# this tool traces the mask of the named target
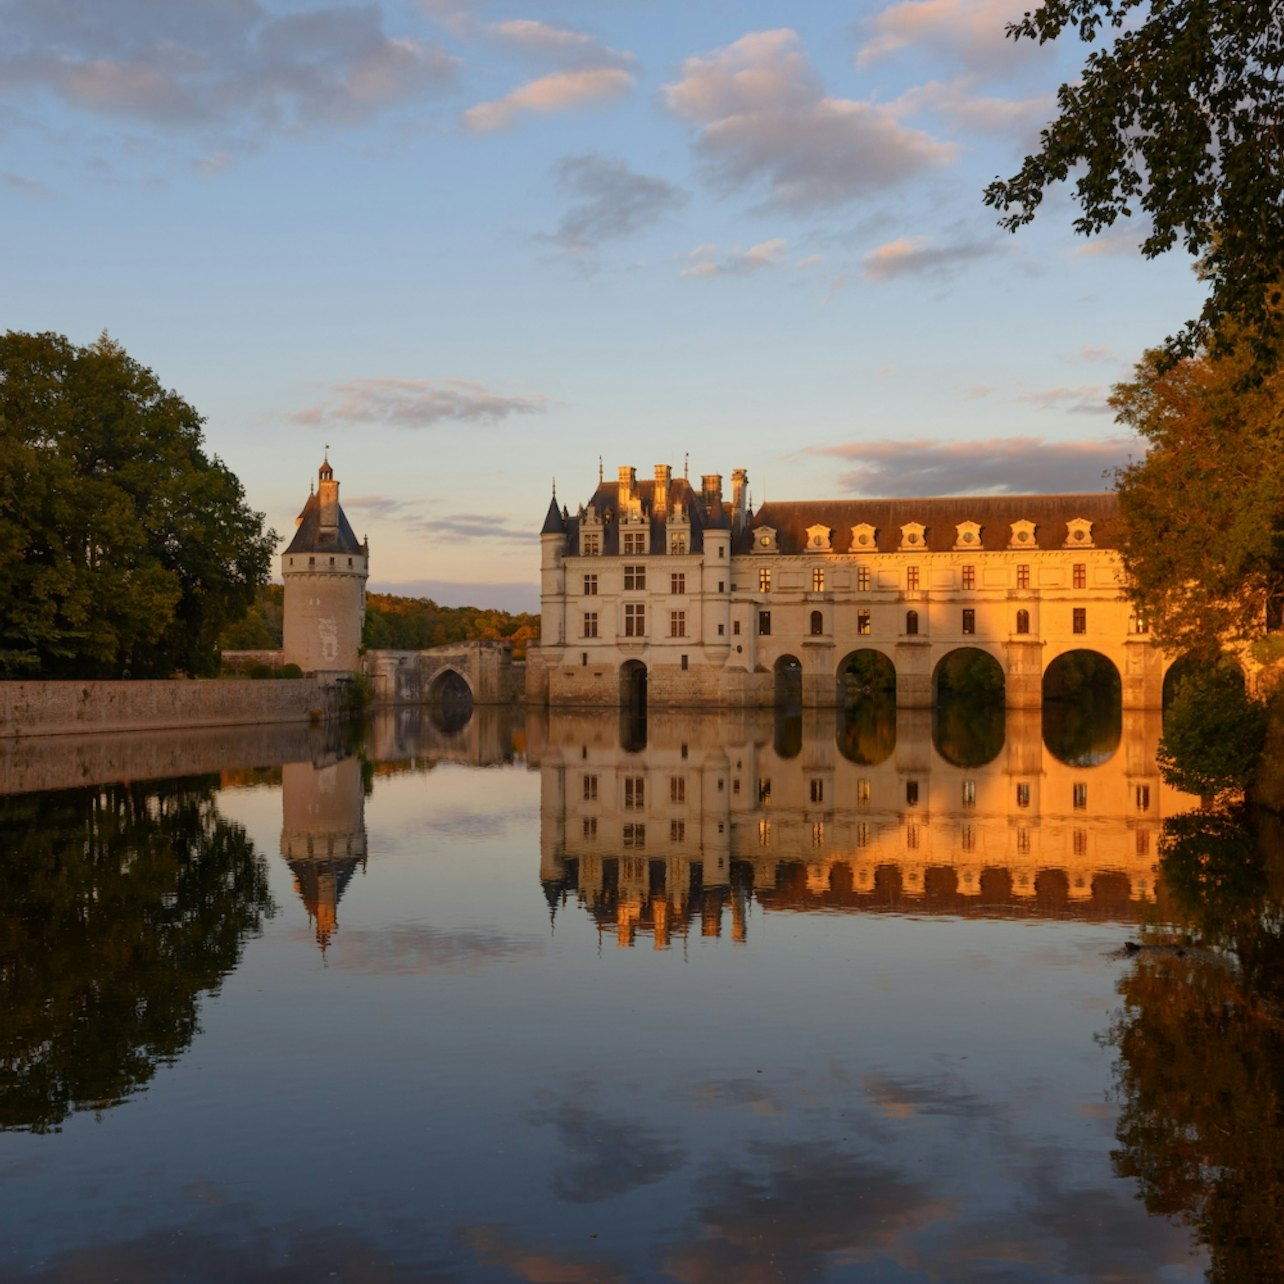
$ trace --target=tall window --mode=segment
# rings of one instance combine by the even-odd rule
[[[966,565],[962,567],[962,587],[966,590],[970,590],[975,588],[976,574],[976,569],[974,565]]]
[[[969,635],[975,634],[976,630],[975,623],[975,609],[965,607],[962,611],[962,634]]]
[[[624,609],[625,637],[645,637],[645,605],[638,603],[626,603]]]
[[[1073,608],[1072,621],[1072,632],[1076,634],[1086,634],[1086,608]]]
[[[962,803],[964,807],[971,807],[975,805],[976,801],[976,783],[974,779],[967,779],[962,782]]]
[[[760,592],[768,592],[771,588],[771,568],[761,567],[758,573],[758,586]]]
[[[598,612],[585,612],[583,618],[583,637],[588,638],[597,638],[599,635],[598,616]]]
[[[1030,631],[1030,625],[1029,610],[1022,609],[1017,611],[1015,632],[1018,634],[1028,634]]]
[[[597,836],[597,817],[585,817],[583,820],[582,829],[583,837],[588,840],[595,840]]]
[[[631,591],[646,589],[646,570],[644,565],[625,565],[624,570],[624,590]]]
[[[758,782],[758,800],[760,805],[770,805],[771,799],[771,782],[770,778],[760,778]]]
[[[920,568],[917,566],[909,566],[906,571],[906,586],[909,591],[917,591],[920,586]]]
[[[628,555],[640,555],[646,552],[646,532],[636,531],[638,532],[625,532],[623,536],[623,554]]]
[[[863,592],[867,592],[870,590],[872,581],[870,568],[867,566],[859,566],[857,569],[857,590]]]
[[[758,622],[759,626],[758,631],[760,635],[767,636],[771,634],[771,611],[759,611]]]
[[[644,823],[625,823],[622,828],[622,847],[627,848],[640,849],[645,847],[646,841],[646,828]]]
[[[858,806],[865,807],[869,807],[871,800],[871,784],[869,778],[859,778],[857,782],[856,799]]]
[[[813,610],[810,615],[810,632],[812,636],[819,636],[823,634],[823,617],[822,612],[818,610]]]
[[[1083,782],[1078,782],[1073,785],[1072,799],[1074,809],[1079,810],[1087,809],[1087,784]]]
[[[670,538],[670,552],[674,555],[685,555],[687,552],[687,538],[685,534],[681,533],[675,533]]]
[[[670,778],[670,799],[671,803],[685,803],[686,799],[686,781],[684,776],[674,776]]]
[[[642,809],[645,805],[645,778],[641,776],[630,776],[624,778],[624,809],[629,810]]]
[[[685,595],[685,574],[680,572],[670,574],[670,591],[672,595]]]
[[[584,801],[589,802],[597,801],[598,797],[598,777],[594,774],[586,774],[583,778],[582,796]]]
[[[824,782],[820,779],[812,779],[810,782],[810,794],[811,802],[815,804],[823,803],[824,799]]]
[[[870,635],[872,630],[871,619],[871,615],[869,610],[862,609],[857,612],[857,634],[864,636]]]
[[[1018,564],[1016,571],[1018,589],[1028,589],[1030,586],[1030,566],[1027,564]]]
[[[919,631],[919,613],[915,610],[909,610],[906,614],[906,622],[905,631],[907,635],[917,635]]]
[[[1145,634],[1149,632],[1149,626],[1148,621],[1143,615],[1135,615],[1132,619],[1132,631],[1136,634]]]
[[[1074,588],[1079,589],[1086,588],[1086,564],[1078,563],[1074,563],[1072,571],[1072,583]]]
[[[670,842],[679,843],[685,841],[685,820],[671,820],[670,825]]]
[[[583,592],[585,596],[594,596],[598,594],[598,577],[596,573],[583,575]]]
[[[686,636],[686,615],[685,611],[672,611],[670,614],[670,637],[677,638],[682,638]]]
[[[1137,785],[1135,793],[1137,810],[1144,811],[1149,810],[1150,802],[1150,788],[1148,784]]]
[[[580,538],[580,547],[581,555],[588,556],[599,556],[601,551],[600,534],[596,532],[582,532]]]
[[[1023,782],[1016,785],[1016,803],[1019,808],[1029,808],[1031,797],[1031,792],[1029,783]]]
[[[909,807],[918,805],[919,799],[919,782],[916,780],[908,780],[906,783],[906,803]]]
[[[812,587],[813,591],[818,592],[824,591],[825,585],[825,572],[823,567],[814,567],[812,571]]]

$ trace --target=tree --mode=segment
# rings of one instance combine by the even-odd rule
[[[267,575],[276,537],[246,504],[240,482],[221,461],[204,454],[201,416],[105,335],[84,349],[57,335],[7,332],[0,341],[0,677],[161,677],[178,670],[207,674],[217,668],[219,629],[244,613]]]
[[[1284,323],[1279,307],[1284,247],[1284,101],[1279,80],[1284,69],[1284,15],[1277,0],[1044,0],[1006,30],[1013,39],[1055,40],[1069,27],[1088,45],[1100,41],[1107,27],[1116,34],[1088,55],[1079,81],[1058,89],[1059,115],[1042,131],[1040,147],[1009,180],[995,180],[985,191],[985,203],[1002,211],[1001,225],[1012,231],[1032,221],[1046,190],[1075,174],[1076,231],[1091,236],[1124,217],[1141,216],[1140,250],[1149,259],[1180,245],[1199,261],[1210,290],[1200,316],[1167,342],[1169,356],[1190,356],[1220,333],[1227,317],[1251,328],[1257,358],[1272,358],[1279,349]]]
[[[1278,371],[1246,387],[1245,378],[1255,359],[1250,343],[1229,339],[1227,350],[1218,355],[1204,353],[1169,366],[1161,352],[1152,351],[1139,363],[1133,380],[1117,386],[1111,400],[1120,420],[1149,442],[1148,454],[1116,474],[1121,511],[1120,550],[1130,578],[1128,590],[1139,614],[1148,620],[1156,640],[1173,650],[1215,655],[1225,642],[1259,637],[1269,620],[1277,619],[1284,592],[1284,376]]]
[[[1247,695],[1242,674],[1232,661],[1192,672],[1179,684],[1175,698],[1166,713],[1156,761],[1165,782],[1182,791],[1211,797],[1231,790],[1243,790],[1252,787],[1265,742],[1267,726],[1265,706]]]

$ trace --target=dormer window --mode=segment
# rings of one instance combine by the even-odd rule
[[[825,525],[813,525],[807,529],[807,551],[812,552],[826,552],[831,550],[831,530]]]
[[[875,527],[867,523],[861,523],[851,527],[852,545],[853,550],[872,551],[876,544],[877,531]]]
[[[647,532],[639,530],[635,531],[625,530],[622,534],[622,551],[624,555],[633,556],[642,555],[646,553]]]
[[[1093,523],[1086,519],[1077,518],[1067,521],[1067,535],[1065,547],[1091,547],[1093,543],[1092,534]]]
[[[926,543],[926,528],[923,524],[914,522],[901,525],[901,539],[900,548],[917,551],[923,549]]]
[[[774,528],[763,526],[757,529],[754,534],[754,551],[760,553],[778,553],[777,532]]]
[[[1030,548],[1035,546],[1035,536],[1036,528],[1035,523],[1024,519],[1011,523],[1010,548]]]
[[[580,552],[582,556],[601,556],[601,534],[595,531],[591,532],[581,531],[580,536]]]
[[[974,550],[981,547],[981,526],[977,523],[970,520],[956,524],[956,541],[954,546],[956,550]]]

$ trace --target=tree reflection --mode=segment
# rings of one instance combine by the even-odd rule
[[[897,732],[895,696],[881,691],[868,698],[840,711],[837,729],[837,739],[840,752],[851,762],[862,765],[875,765],[886,760],[895,749]]]
[[[933,742],[943,759],[957,767],[979,767],[991,762],[1003,748],[1005,738],[1006,714],[1001,693],[997,698],[985,695],[964,695],[942,692],[932,715]]]
[[[1188,1223],[1211,1253],[1210,1280],[1226,1282],[1278,1278],[1284,1228],[1284,1028],[1279,1001],[1284,997],[1284,857],[1277,819],[1240,805],[1216,811],[1188,813],[1165,821],[1160,865],[1182,931],[1178,943],[1144,945],[1118,988],[1124,1004],[1109,1033],[1119,1052],[1116,1081],[1122,1104],[1114,1166],[1120,1175],[1137,1179],[1148,1210]]]
[[[198,1029],[197,1009],[200,993],[214,990],[239,961],[243,941],[273,913],[265,865],[242,827],[219,817],[212,796],[218,780],[197,779],[104,787],[0,798],[0,828],[5,854],[0,869],[0,1128],[52,1132],[74,1111],[113,1106],[150,1080],[158,1063],[174,1059],[187,1048]]]

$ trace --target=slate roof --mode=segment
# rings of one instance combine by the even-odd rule
[[[807,551],[807,528],[821,524],[832,530],[830,552],[843,553],[866,550],[852,548],[851,527],[866,523],[876,528],[876,551],[881,553],[900,550],[902,525],[917,522],[926,527],[924,549],[931,552],[952,551],[956,545],[958,524],[971,520],[981,525],[979,550],[1007,549],[1011,541],[1011,524],[1022,519],[1035,523],[1033,549],[1060,549],[1066,546],[1067,521],[1078,518],[1091,521],[1093,548],[1117,548],[1119,505],[1115,492],[1049,495],[988,495],[984,496],[767,502],[757,510],[747,528],[735,540],[733,552],[739,554],[753,551],[753,530],[765,526],[777,530],[777,546],[782,553],[797,554]]]
[[[286,555],[317,553],[365,554],[365,548],[357,539],[340,505],[337,528],[323,532],[321,526],[320,501],[318,493],[312,493],[300,514],[299,523],[290,544],[285,551]]]
[[[671,513],[675,504],[681,504],[690,524],[689,552],[703,551],[703,532],[707,529],[729,529],[729,505],[722,503],[707,507],[700,490],[683,477],[674,477],[668,483],[668,508]],[[619,553],[619,482],[600,482],[589,503],[594,506],[602,523],[602,554],[611,555]],[[633,494],[640,502],[643,513],[649,520],[649,552],[658,555],[666,553],[666,525],[664,517],[656,514],[654,506],[656,484],[654,480],[639,480],[634,483]],[[573,516],[566,523],[567,549],[577,549],[580,516]]]

